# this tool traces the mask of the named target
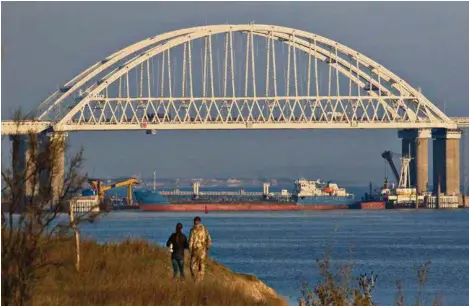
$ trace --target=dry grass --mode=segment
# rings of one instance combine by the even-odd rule
[[[190,277],[190,271],[187,262],[185,267],[186,281],[173,281],[172,276],[172,270],[169,253],[165,249],[143,241],[128,241],[118,244],[112,244],[100,245],[91,241],[83,241],[82,246],[82,266],[79,273],[75,272],[73,260],[73,241],[60,241],[50,255],[50,259],[57,263],[41,273],[33,295],[32,305],[38,305],[166,305],[170,306],[183,305],[277,305],[281,304],[277,297],[266,293],[264,301],[257,302],[240,287],[232,284],[247,283],[247,288],[252,287],[252,283],[257,282],[257,278],[234,273],[224,266],[208,259],[205,280],[199,284],[195,284]]]
[[[362,274],[357,277],[352,277],[352,264],[347,264],[333,268],[328,257],[326,259],[318,260],[318,268],[321,278],[319,282],[312,289],[306,282],[303,286],[299,303],[300,306],[352,306],[375,306],[372,295],[378,277],[372,274],[374,272]],[[395,301],[395,306],[403,306],[408,305],[423,306],[423,295],[425,288],[430,262],[426,262],[423,266],[420,267],[417,274],[419,289],[415,301],[411,304],[406,304],[402,281],[397,280],[397,293]],[[432,306],[436,306],[440,305],[440,295],[433,300]]]

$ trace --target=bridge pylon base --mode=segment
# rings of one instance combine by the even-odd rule
[[[447,195],[460,195],[460,150],[461,130],[434,129],[432,134],[433,138],[433,179],[434,193],[438,193],[438,185],[440,185],[440,191]]]
[[[16,184],[18,184],[19,196],[23,198],[38,196],[44,197],[48,189],[52,191],[50,195],[52,203],[56,203],[59,199],[63,192],[64,180],[65,144],[67,133],[53,133],[48,135],[44,134],[16,135],[9,136],[13,147],[12,154],[12,169]]]
[[[412,158],[410,162],[410,184],[416,188],[418,193],[426,192],[428,188],[428,141],[431,136],[431,129],[405,129],[398,132],[399,137],[402,138],[402,155]]]

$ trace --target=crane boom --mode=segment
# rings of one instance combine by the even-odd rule
[[[394,175],[396,179],[396,183],[400,181],[400,176],[394,163],[392,159],[393,155],[401,155],[390,151],[386,151],[382,153],[382,157],[388,162]]]
[[[131,178],[114,184],[103,186],[101,189],[103,193],[106,191],[111,189],[134,184],[139,184],[139,182],[137,179],[133,178]]]
[[[127,186],[127,200],[130,206],[131,205],[133,204],[132,195],[132,188],[133,184],[140,184],[140,181],[135,178],[131,178],[126,180],[112,184],[104,186],[102,186],[102,182],[98,180],[89,180],[89,183],[93,189],[97,191],[100,199],[103,199],[105,191],[115,188],[126,186]]]

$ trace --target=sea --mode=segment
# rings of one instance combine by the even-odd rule
[[[210,231],[213,243],[209,256],[227,266],[235,272],[253,274],[274,289],[292,305],[298,305],[297,301],[304,283],[312,287],[321,279],[316,260],[329,258],[334,270],[351,264],[354,278],[364,273],[378,275],[373,295],[376,305],[395,305],[397,290],[396,282],[402,280],[406,305],[412,305],[418,291],[418,272],[420,267],[429,262],[426,285],[423,289],[424,305],[431,305],[435,297],[440,297],[440,305],[454,305],[469,306],[469,210],[415,210],[410,209],[377,211],[355,210],[283,212],[217,212],[201,213],[202,221]],[[184,224],[184,233],[189,233],[195,213],[186,213],[123,211],[114,211],[100,217],[98,222],[81,225],[84,236],[102,242],[117,242],[127,239],[145,239],[163,246],[179,221]]]

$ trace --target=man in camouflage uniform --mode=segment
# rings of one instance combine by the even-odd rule
[[[208,231],[201,223],[201,217],[194,217],[194,227],[191,229],[189,239],[190,263],[190,267],[191,273],[195,281],[203,280],[205,269],[205,261],[207,254],[208,249],[211,247],[211,239],[210,235]]]

